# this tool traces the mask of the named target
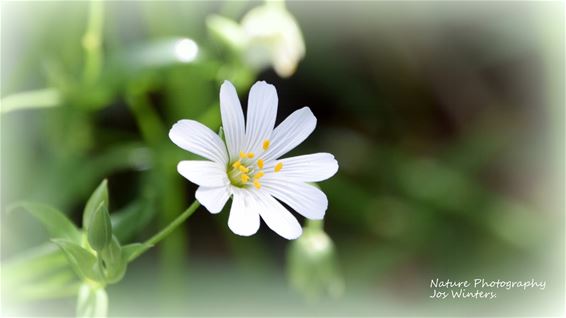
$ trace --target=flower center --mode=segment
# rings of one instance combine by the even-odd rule
[[[240,151],[239,157],[238,161],[231,162],[227,170],[228,177],[232,185],[242,188],[252,185],[257,189],[261,188],[260,180],[265,174],[263,170],[265,164],[264,160],[260,158],[256,158],[256,155],[252,152],[247,152]],[[283,162],[279,162],[274,167],[274,172],[280,172],[283,166]],[[264,151],[268,150],[270,144],[270,140],[264,140],[262,147]]]

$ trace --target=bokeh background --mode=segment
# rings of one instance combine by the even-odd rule
[[[269,25],[273,19],[258,19],[258,30],[281,27],[283,35],[298,24],[302,37],[268,49],[299,51],[303,39],[306,51],[297,67],[275,72],[272,63],[247,52],[235,28],[252,9],[265,5],[261,2],[2,2],[1,216],[2,306],[5,315],[63,316],[74,315],[77,282],[39,223],[26,213],[6,213],[8,205],[21,200],[47,203],[64,211],[79,225],[84,202],[104,177],[108,179],[114,230],[122,242],[142,241],[159,230],[193,201],[196,187],[176,173],[176,162],[192,157],[171,143],[166,134],[173,123],[182,118],[197,119],[216,131],[220,125],[218,94],[221,82],[227,78],[236,85],[244,106],[249,88],[258,79],[276,85],[279,96],[278,122],[298,108],[309,105],[318,119],[317,129],[305,143],[291,153],[332,152],[341,166],[337,176],[319,184],[330,200],[324,227],[333,244],[332,257],[314,265],[328,273],[311,281],[304,258],[293,259],[293,245],[262,226],[258,234],[247,239],[232,234],[227,227],[228,210],[213,216],[201,207],[182,228],[130,265],[123,282],[109,287],[110,316],[175,316],[180,315],[251,316],[352,316],[559,315],[564,313],[564,4],[560,2],[295,2],[271,4],[295,17],[289,24]],[[430,301],[430,279],[470,280],[477,277],[508,280],[547,280],[546,290],[499,291],[496,301]],[[190,38],[188,56],[178,54],[180,40]]]

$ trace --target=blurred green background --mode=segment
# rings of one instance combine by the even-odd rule
[[[293,264],[291,243],[275,235],[263,224],[258,234],[248,238],[232,235],[227,226],[228,211],[213,216],[201,207],[182,228],[131,265],[122,283],[109,287],[110,316],[193,315],[263,316],[502,315],[557,315],[564,310],[564,7],[562,2],[416,2],[290,2],[285,5],[302,32],[306,52],[293,75],[274,71],[270,63],[248,53],[237,27],[251,9],[265,5],[261,2],[2,2],[1,221],[2,307],[7,315],[73,316],[75,280],[50,278],[51,273],[24,262],[46,252],[53,256],[52,269],[67,270],[38,222],[25,213],[6,213],[6,206],[21,200],[47,203],[63,210],[79,225],[84,202],[101,180],[108,177],[114,230],[122,242],[142,241],[163,227],[193,201],[196,187],[176,173],[176,162],[192,157],[171,142],[166,134],[173,123],[182,118],[197,119],[216,131],[220,124],[218,94],[222,80],[233,81],[245,106],[249,87],[258,79],[274,84],[279,94],[278,123],[297,108],[309,105],[318,119],[317,129],[305,143],[291,153],[332,152],[341,166],[337,176],[319,184],[330,200],[324,227],[335,248],[330,273],[305,284],[293,283],[304,266]],[[546,290],[500,292],[496,301],[431,301],[430,279],[446,279],[548,280]],[[179,39],[193,39],[199,54],[185,62],[177,53]],[[296,49],[291,42],[265,44],[272,50]],[[282,24],[283,35],[293,26]]]

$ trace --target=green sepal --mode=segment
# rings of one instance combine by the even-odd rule
[[[127,260],[124,255],[122,248],[117,238],[113,236],[110,244],[104,249],[102,251],[99,256],[102,258],[105,269],[105,277],[107,283],[115,283],[121,280],[126,272],[127,266]]]
[[[104,280],[99,269],[96,256],[91,253],[76,243],[63,239],[52,239],[51,241],[58,245],[65,254],[73,269],[82,280],[86,279],[102,283],[104,282]]]

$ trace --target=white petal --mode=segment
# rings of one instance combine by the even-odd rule
[[[245,236],[249,236],[254,234],[258,231],[260,224],[259,211],[259,207],[256,200],[253,200],[250,195],[248,190],[243,189],[233,188],[234,193],[228,223],[229,228],[237,235]]]
[[[246,136],[247,142],[246,151],[253,152],[257,152],[260,148],[264,140],[270,139],[276,119],[278,98],[275,87],[263,81],[255,83],[252,87],[249,94],[246,129]]]
[[[227,176],[225,167],[221,164],[209,161],[188,160],[184,161],[180,161],[177,167],[178,172],[184,177],[190,181],[200,186],[210,187],[227,186],[229,183]]]
[[[170,139],[178,146],[188,151],[215,162],[226,164],[228,163],[228,158],[225,145],[218,135],[207,127],[198,122],[191,120],[181,120],[174,124],[169,133]]]
[[[279,235],[289,240],[298,238],[302,234],[302,230],[301,226],[295,217],[284,207],[267,192],[259,190],[260,191],[250,191],[257,202],[259,206],[259,213],[261,217],[268,226],[270,228]]]
[[[211,213],[215,214],[220,212],[226,203],[230,196],[230,192],[228,187],[224,186],[216,187],[208,187],[200,186],[197,190],[195,194],[196,199]]]
[[[319,189],[307,183],[284,180],[271,179],[262,182],[262,187],[272,195],[283,202],[302,215],[310,219],[319,220],[323,218],[328,206],[328,201],[326,195]]]
[[[278,161],[271,161],[265,165],[265,177],[266,179],[292,180],[306,182],[318,182],[332,177],[338,171],[338,164],[333,155],[326,153],[315,153],[317,154],[312,154],[286,158]],[[274,167],[278,162],[282,162],[282,169],[278,172],[274,172]]]
[[[244,117],[241,105],[235,87],[228,81],[224,81],[220,90],[220,105],[223,129],[224,131],[226,142],[230,157],[233,160],[238,157],[239,153],[245,145],[245,134]]]
[[[271,137],[271,146],[264,156],[265,160],[277,159],[303,142],[312,132],[316,126],[316,118],[308,107],[304,107],[294,112],[283,121],[280,125],[275,128]]]

